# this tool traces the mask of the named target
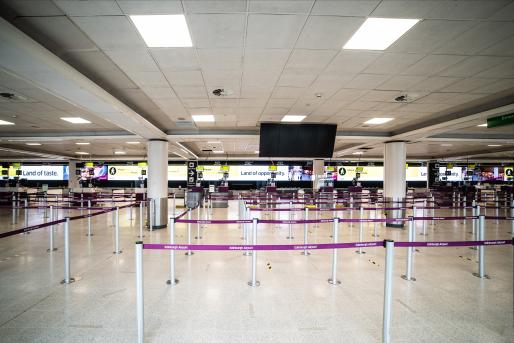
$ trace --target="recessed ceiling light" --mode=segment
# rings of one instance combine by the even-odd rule
[[[364,123],[364,124],[377,125],[383,124],[393,120],[395,118],[373,118],[365,122]]]
[[[503,145],[497,144],[488,144],[488,147],[499,147]]]
[[[361,151],[357,151],[352,153],[354,155],[361,155],[364,153]]]
[[[192,47],[192,42],[188,27],[184,15],[132,15],[130,17],[148,47]]]
[[[127,153],[124,151],[114,151],[114,154],[117,155],[124,155]]]
[[[43,144],[39,143],[33,142],[30,142],[26,143],[26,145],[33,146],[40,146]]]
[[[487,127],[487,123],[483,123],[485,124],[476,125],[479,127]]]
[[[304,120],[306,116],[304,115],[285,115],[282,119],[281,121],[284,122],[300,122]]]
[[[82,155],[89,155],[89,153],[88,152],[84,152],[78,151],[80,152],[75,152],[75,154]]]
[[[136,141],[129,141],[125,143],[127,144],[136,145],[141,143],[137,141]]]
[[[2,120],[0,120],[0,125],[15,125],[14,123]]]
[[[213,151],[213,153],[218,154],[222,154],[225,152],[223,151]]]
[[[196,122],[214,122],[215,120],[214,115],[210,114],[206,115],[192,115],[192,119]]]
[[[77,142],[74,144],[79,145],[90,145],[90,143],[88,142]]]
[[[343,49],[383,50],[387,49],[392,44],[417,23],[420,19],[408,19],[386,18],[368,18],[360,27],[343,47]]]
[[[61,119],[68,122],[75,124],[90,124],[91,122],[87,120],[80,117],[63,117],[59,118]]]

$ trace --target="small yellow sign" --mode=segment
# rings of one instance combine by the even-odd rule
[[[277,166],[275,165],[271,165],[268,167],[268,171],[277,171]]]

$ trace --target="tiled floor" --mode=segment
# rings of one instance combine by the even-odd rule
[[[370,248],[361,256],[352,250],[340,250],[338,271],[339,287],[327,283],[331,268],[331,251],[313,251],[307,258],[296,251],[259,252],[257,277],[262,286],[254,288],[248,286],[251,259],[240,252],[196,252],[192,257],[176,252],[176,270],[180,283],[175,287],[167,286],[168,251],[144,251],[145,305],[145,333],[147,342],[381,342],[384,268],[384,248]],[[134,244],[137,239],[139,218],[136,211],[131,222],[126,209],[120,214],[122,254],[114,256],[112,215],[101,215],[93,219],[94,237],[86,237],[87,220],[73,221],[71,228],[72,275],[82,277],[78,282],[62,286],[63,268],[62,226],[55,231],[58,251],[48,254],[48,229],[0,240],[0,342],[132,342],[136,340]],[[414,283],[399,278],[405,269],[405,249],[396,249],[395,257],[392,332],[392,342],[513,342],[513,250],[511,246],[486,247],[486,270],[491,279],[483,280],[471,275],[477,268],[475,251],[468,248],[424,248],[414,254]],[[470,239],[471,224],[445,221],[428,226],[428,240],[455,240]],[[204,229],[201,244],[241,243],[241,229],[236,225],[226,226],[210,226]],[[259,243],[287,243],[288,228],[259,225]],[[510,225],[504,222],[487,221],[486,239],[510,239]],[[331,224],[323,224],[318,228],[309,228],[309,242],[331,242]],[[406,240],[406,232],[379,226],[381,239]],[[358,224],[352,228],[340,225],[340,241],[358,240]],[[231,203],[230,209],[214,209],[214,218],[237,218],[237,203]],[[145,232],[145,242],[167,242],[167,232]],[[1,231],[11,230],[10,210],[2,209],[0,213]],[[187,242],[187,226],[178,224],[176,242]],[[294,226],[294,243],[302,243],[303,226]],[[29,223],[42,221],[43,211],[30,212]],[[365,241],[372,240],[373,224],[365,224]],[[17,227],[23,224],[23,213],[19,214]],[[194,238],[197,225],[192,225]],[[417,234],[415,239],[426,239]]]

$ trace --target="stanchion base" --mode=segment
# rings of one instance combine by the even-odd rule
[[[79,278],[70,278],[68,282],[65,281],[67,280],[63,280],[59,283],[64,284],[69,284],[77,281],[81,279]]]
[[[166,283],[168,285],[173,285],[171,286],[176,285],[180,282],[179,281],[178,279],[174,279],[172,284],[171,280],[167,280]]]
[[[194,255],[194,252],[190,251],[187,252],[183,255],[189,256]]]
[[[246,251],[242,254],[245,256],[252,256],[252,252],[248,251]]]
[[[485,279],[489,279],[491,278],[487,275],[485,275],[482,277],[478,274],[480,273],[473,272],[472,275],[476,277]]]
[[[247,284],[252,287],[256,287],[260,286],[260,282],[259,281],[255,281],[255,283],[254,283],[251,281],[250,280]]]
[[[142,240],[143,237],[145,237],[145,235],[139,235],[135,236]]]
[[[56,248],[52,248],[54,249],[47,249],[47,252],[57,251],[59,249]]]
[[[27,232],[22,233],[25,235],[31,234],[31,232],[27,231]]]
[[[416,281],[416,278],[412,277],[411,276],[410,280],[408,279],[406,275],[401,275],[401,278],[407,281]]]
[[[370,236],[375,237],[381,237],[377,234],[378,235],[373,234]]]
[[[418,235],[424,236],[428,236],[428,233],[421,233]]]
[[[335,281],[331,278],[327,280],[328,282],[329,283],[333,285],[339,285],[342,283],[338,280],[335,280]]]
[[[286,239],[294,239],[294,237],[292,236],[287,236]]]
[[[360,254],[366,254],[366,252],[365,251],[361,251],[357,250],[356,252],[355,250],[355,253]]]
[[[311,254],[311,253],[307,251],[303,251],[302,250],[301,255],[307,256]]]
[[[474,250],[478,250],[478,248],[473,246],[471,247],[469,247],[469,249]]]
[[[197,239],[202,239],[202,236],[198,237],[199,236],[195,236],[195,239],[199,240]]]
[[[120,254],[123,252],[120,250],[118,251],[113,251],[113,254]]]
[[[94,235],[95,234],[87,234],[84,236],[90,237]]]

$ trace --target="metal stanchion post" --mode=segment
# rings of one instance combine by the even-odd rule
[[[142,200],[139,204],[139,239],[142,240],[144,236],[143,233],[143,224],[144,220],[143,215],[143,202]],[[173,215],[174,217],[174,214]]]
[[[393,280],[394,258],[394,241],[390,240],[386,240],[385,243],[386,252],[385,263],[386,263],[385,270],[384,295],[383,320],[383,328],[382,343],[390,343],[390,332],[391,316],[392,294]]]
[[[188,245],[190,245],[192,244],[191,239],[192,235],[191,234],[191,224],[189,221],[187,225],[188,231]],[[185,255],[190,256],[194,254],[194,252],[190,250],[188,250],[185,254]],[[191,209],[188,209],[188,220],[190,221],[192,217],[191,216]]]
[[[129,207],[129,220],[132,221],[133,219],[133,194],[131,194],[130,197],[130,203],[131,205]]]
[[[497,225],[499,222],[498,218],[499,214],[499,204],[498,195],[495,191],[494,200],[495,212],[496,220]]]
[[[308,223],[304,223],[304,245],[307,245],[308,243]],[[305,248],[301,254],[306,256],[310,255],[309,251],[306,249]],[[305,208],[305,219],[303,220],[308,220],[308,208]]]
[[[407,250],[407,257],[406,274],[401,276],[404,279],[408,281],[416,281],[416,280],[412,275],[412,261],[413,247],[408,247]],[[414,227],[415,223],[413,217],[409,217],[408,220],[408,241],[413,243],[414,239],[414,231],[415,233]]]
[[[466,217],[467,215],[467,196],[464,196],[463,205],[463,216]],[[466,218],[464,218],[462,222],[464,225],[465,227],[466,225]]]
[[[353,197],[354,196],[350,197],[350,219],[353,220]],[[353,227],[353,222],[350,222],[350,227]]]
[[[61,281],[62,284],[69,284],[75,281],[75,278],[70,277],[70,258],[69,227],[70,221],[69,216],[66,220],[64,227],[64,280]]]
[[[119,207],[116,207],[115,214],[115,251],[112,253],[117,254],[123,253],[122,252],[119,247]]]
[[[484,278],[489,279],[489,276],[485,274],[485,247],[484,245],[480,245],[479,247],[478,245],[478,273],[473,273],[473,275],[480,278]],[[485,226],[485,216],[480,214],[479,218],[478,237],[477,241],[482,241],[486,238],[484,236]]]
[[[476,216],[476,200],[473,200],[472,203],[472,215],[473,217]],[[475,231],[475,221],[476,220],[472,219],[472,232],[471,232],[474,237]]]
[[[83,211],[83,193],[81,193],[80,196],[80,206],[81,208],[80,212],[82,215]]]
[[[511,234],[514,235],[514,200],[512,200],[511,203],[510,213],[511,219]]]
[[[137,320],[138,343],[144,343],[144,302],[143,279],[143,241],[138,241],[135,246],[136,266],[136,286]]]
[[[49,229],[49,249],[46,250],[49,252],[55,251],[58,249],[54,247],[54,225],[51,225]],[[50,206],[50,222],[53,222],[54,220],[54,215],[53,206]]]
[[[332,275],[330,279],[328,279],[328,282],[333,285],[337,285],[341,283],[341,282],[337,280],[337,255],[338,253],[337,249],[333,249],[332,264]],[[333,223],[333,243],[336,244],[338,243],[338,230],[339,218],[335,217]]]
[[[202,239],[202,237],[200,231],[200,224],[201,223],[197,222],[197,236],[194,238],[197,240]],[[200,205],[198,205],[197,210],[197,221],[201,220],[200,219]]]
[[[178,284],[179,280],[175,278],[175,250],[171,249],[169,258],[170,264],[170,268],[169,272],[170,274],[170,278],[165,282],[169,285],[173,286],[177,284]],[[170,227],[169,240],[170,245],[171,245],[175,244],[174,239],[175,233],[175,218],[171,216],[169,227]]]
[[[12,223],[13,225],[16,224],[17,214],[16,197],[13,191],[12,202]]]
[[[422,226],[422,235],[427,235],[427,223],[425,218],[426,216],[426,210],[427,204],[426,200],[424,200],[423,204],[422,217],[423,215]]]
[[[375,201],[374,208],[374,224],[373,233],[373,237],[379,237],[378,233],[377,232],[377,204]]]
[[[260,285],[260,282],[256,280],[256,274],[257,254],[257,250],[252,250],[252,278],[248,283],[249,286],[256,287]],[[253,218],[252,223],[252,227],[253,231],[252,236],[253,245],[256,246],[257,244],[257,226],[258,222],[257,218]]]
[[[28,200],[26,199],[24,199],[24,227],[27,227],[28,225]],[[26,234],[30,234],[30,231],[28,231],[24,233]]]
[[[93,236],[92,230],[91,219],[91,204],[91,200],[88,200],[88,232],[86,236]]]
[[[288,210],[289,216],[289,222],[288,226],[289,232],[289,236],[285,238],[290,239],[294,239],[292,232],[292,226],[291,222],[292,220],[291,215],[292,211],[292,202],[289,202],[289,212]]]
[[[363,224],[364,210],[361,204],[359,211],[359,221],[360,219],[359,226],[359,242],[362,242],[363,240]],[[359,247],[357,251],[355,251],[356,253],[361,254],[365,254],[366,252],[361,249],[363,248]]]

